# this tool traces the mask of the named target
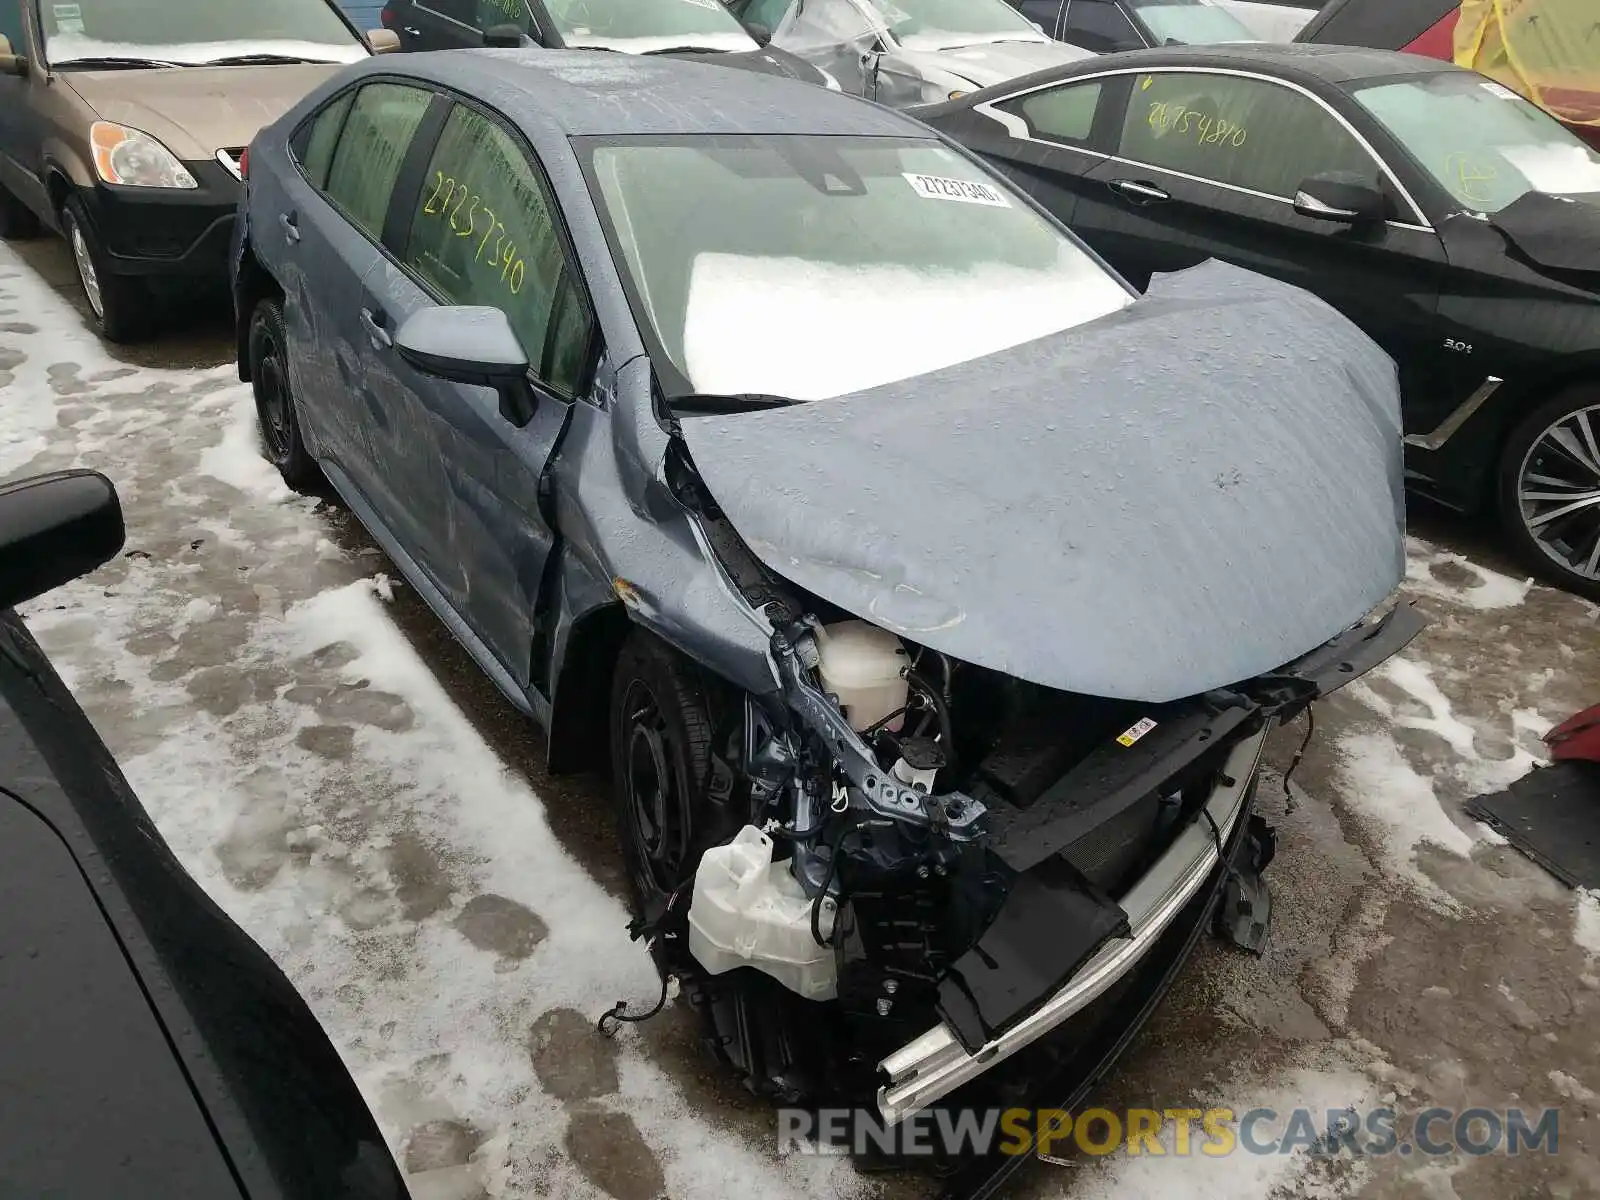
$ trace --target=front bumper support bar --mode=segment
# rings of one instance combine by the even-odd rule
[[[1120,903],[1129,916],[1130,936],[1107,943],[1061,988],[1035,1011],[970,1055],[943,1022],[881,1061],[878,1068],[887,1081],[878,1091],[878,1105],[885,1122],[896,1123],[940,1099],[1068,1021],[1108,989],[1139,962],[1210,877],[1219,862],[1219,843],[1225,846],[1241,818],[1271,722],[1233,748],[1205,808],[1218,830],[1198,816]]]

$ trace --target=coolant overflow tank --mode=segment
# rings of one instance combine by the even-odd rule
[[[850,620],[819,627],[816,637],[820,655],[819,672],[825,691],[836,695],[851,726],[860,733],[907,705],[908,692],[906,673],[910,662],[905,648],[899,637],[862,620]],[[896,717],[885,726],[897,732],[904,718]]]
[[[772,862],[772,840],[758,829],[746,825],[731,842],[706,851],[697,870],[688,918],[690,954],[711,974],[719,974],[746,965],[765,972],[802,997],[818,1001],[834,999],[837,992],[836,967],[833,949],[819,945],[811,933],[811,901],[784,862]],[[825,938],[831,933],[835,913],[831,901],[825,901],[818,927]]]

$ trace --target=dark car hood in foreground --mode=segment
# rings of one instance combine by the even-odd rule
[[[731,417],[685,417],[682,431],[704,483],[753,551],[775,572],[846,610],[951,656],[1046,686],[1110,698],[1162,702],[1253,677],[1308,651],[1362,617],[1398,584],[1404,566],[1400,407],[1394,365],[1380,349],[1331,308],[1296,288],[1213,262],[1154,281],[1146,298],[1118,314],[969,363],[838,399]]]

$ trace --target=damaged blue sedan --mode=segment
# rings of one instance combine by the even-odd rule
[[[1272,832],[1252,809],[1265,736],[1408,643],[1422,623],[1405,605],[1379,614],[1404,566],[1400,421],[1394,364],[1341,315],[1298,289],[1215,263],[1157,279],[1142,297],[1032,200],[944,137],[891,110],[789,81],[664,59],[539,50],[455,52],[362,64],[319,89],[251,145],[234,260],[240,375],[254,385],[265,450],[293,488],[332,486],[507,698],[546,732],[551,770],[609,769],[642,939],[707,1020],[710,1044],[762,1095],[866,1100],[889,1122],[1005,1084],[1058,1103],[1114,1053],[1212,922],[1257,949],[1266,931]]]

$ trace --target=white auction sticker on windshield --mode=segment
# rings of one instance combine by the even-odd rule
[[[1482,89],[1503,100],[1517,100],[1521,98],[1517,93],[1497,82],[1490,80],[1480,83]]]
[[[65,34],[83,34],[86,29],[81,14],[81,6],[77,4],[58,4],[53,6],[52,12],[55,19],[58,33]]]
[[[996,189],[986,184],[959,179],[912,173],[903,173],[904,177],[920,197],[925,198],[978,204],[996,207],[1011,207],[1009,200]]]

